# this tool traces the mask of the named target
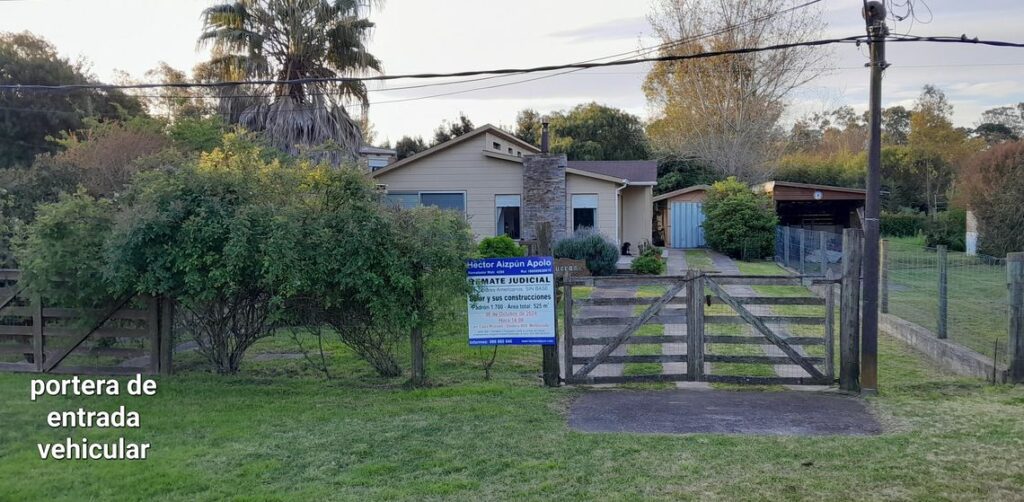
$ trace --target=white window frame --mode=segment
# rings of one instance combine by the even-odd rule
[[[575,193],[570,195],[570,202],[571,228],[574,233],[576,229],[575,220],[575,209],[593,209],[594,213],[594,229],[598,231],[599,221],[599,214],[600,198],[599,194],[593,193]],[[590,204],[579,206],[576,204],[577,197],[593,197],[592,208]]]

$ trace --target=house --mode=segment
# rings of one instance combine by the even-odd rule
[[[753,187],[753,191],[770,195],[779,219],[779,225],[839,233],[845,228],[861,227],[858,214],[863,210],[866,192],[862,189],[779,181],[771,181]],[[653,197],[656,229],[654,243],[674,248],[705,247],[702,225],[704,220],[703,204],[710,186],[706,185],[696,185]]]
[[[629,242],[633,247],[651,239],[653,187],[656,183],[656,161],[567,161],[564,155],[550,154],[492,125],[485,125],[468,133],[369,173],[394,203],[404,207],[430,205],[464,212],[477,239],[505,234],[515,239],[528,240],[533,238],[534,224],[540,221],[551,221],[555,241],[581,228],[593,227],[619,244]]]
[[[369,171],[374,171],[380,169],[389,165],[397,160],[398,153],[395,149],[375,147],[368,145],[364,145],[358,150],[360,161],[365,164]]]

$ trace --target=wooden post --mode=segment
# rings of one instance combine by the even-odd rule
[[[785,226],[783,229],[784,242],[783,244],[784,254],[783,265],[789,268],[790,264],[790,236],[791,230],[789,226]]]
[[[806,229],[800,229],[800,244],[798,253],[799,255],[799,270],[801,275],[806,275],[805,265],[806,243]]]
[[[1012,383],[1024,383],[1024,253],[1009,253],[1006,259],[1007,267],[1009,327],[1009,368],[1007,372],[1007,380]]]
[[[412,330],[410,338],[411,348],[411,381],[413,385],[418,386],[424,385],[426,380],[425,371],[425,363],[422,328],[416,325]]]
[[[160,358],[159,371],[161,375],[169,375],[173,373],[174,328],[174,302],[169,298],[162,298],[160,312]]]
[[[860,366],[859,362],[860,338],[860,300],[862,253],[862,231],[858,229],[843,229],[843,255],[841,286],[840,367],[840,389],[857,393],[860,389]]]
[[[889,313],[889,282],[888,278],[889,272],[889,244],[887,239],[880,242],[880,285],[881,289],[880,300],[880,311],[883,313]]]
[[[938,274],[938,315],[937,334],[939,339],[946,339],[948,336],[948,328],[947,324],[948,316],[948,293],[947,289],[948,275],[947,246],[940,244],[937,248]]]
[[[567,274],[563,281],[563,300],[564,312],[563,321],[564,325],[563,332],[563,352],[565,379],[566,381],[572,376],[573,370],[572,358],[573,348],[573,294],[571,282],[571,275]]]
[[[542,366],[543,380],[545,385],[551,387],[557,387],[559,384],[559,365],[557,349],[557,315],[555,315],[555,321],[556,325],[555,334],[555,345],[542,345]],[[542,221],[535,224],[535,232],[537,240],[537,254],[541,256],[553,257],[552,227],[550,222]]]
[[[33,318],[33,361],[36,372],[43,372],[43,367],[44,352],[43,321],[42,310],[43,308],[41,295],[33,292],[31,302]]]
[[[824,276],[828,276],[827,240],[827,236],[825,231],[818,231],[819,239],[819,273]]]
[[[824,328],[825,344],[825,373],[829,380],[834,380],[835,376],[834,369],[834,323],[835,297],[834,293],[835,285],[832,283],[827,283],[825,293],[825,324]],[[826,279],[834,279],[834,275],[831,271],[827,271],[825,275]]]
[[[150,357],[149,358],[149,374],[158,374],[160,369],[160,350],[161,346],[160,339],[160,321],[159,302],[158,298],[152,297],[146,297],[147,315],[147,327]]]
[[[687,273],[689,280],[687,287],[687,373],[690,381],[704,381],[704,288],[703,277],[699,271],[692,270]]]

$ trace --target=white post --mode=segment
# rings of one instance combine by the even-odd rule
[[[975,256],[977,253],[978,237],[977,224],[977,220],[973,212],[969,210],[966,213],[966,239],[965,237],[966,253],[967,256]]]

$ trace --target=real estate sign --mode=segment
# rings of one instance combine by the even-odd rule
[[[469,280],[475,285],[475,293],[470,296],[468,304],[469,318],[469,345],[555,345],[555,319],[554,260],[550,257],[519,257],[469,260],[467,264]]]

